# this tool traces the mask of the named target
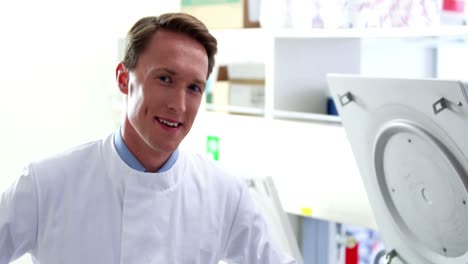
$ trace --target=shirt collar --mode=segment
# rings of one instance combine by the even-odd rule
[[[114,144],[117,152],[121,159],[130,167],[135,170],[144,172],[147,171],[134,155],[133,155],[124,141],[121,132],[121,128],[115,132],[114,140]],[[170,156],[169,158],[157,172],[164,172],[169,170],[173,166],[177,159],[178,155],[178,149],[176,149]]]

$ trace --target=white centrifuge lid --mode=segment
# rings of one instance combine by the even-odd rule
[[[464,264],[468,263],[468,161],[468,110],[467,91],[462,82],[450,80],[421,79],[374,78],[355,75],[331,74],[327,76],[329,86],[356,159],[376,220],[379,230],[382,234],[390,263],[433,263]]]

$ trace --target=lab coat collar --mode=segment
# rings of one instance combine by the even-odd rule
[[[106,165],[106,170],[110,177],[124,177],[124,181],[128,183],[136,183],[144,188],[146,187],[155,191],[161,192],[175,188],[181,180],[181,179],[185,174],[185,158],[183,152],[179,152],[178,156],[173,166],[169,170],[162,172],[143,172],[132,168],[120,157],[114,145],[114,140],[115,132],[104,139],[102,147],[102,157]]]
[[[139,171],[147,171],[146,169],[133,154],[129,149],[124,140],[122,136],[122,130],[120,127],[114,134],[114,144],[117,152],[124,162],[132,168]],[[161,166],[157,172],[164,172],[169,170],[173,166],[177,159],[178,155],[178,149],[176,149],[170,156],[168,160]]]

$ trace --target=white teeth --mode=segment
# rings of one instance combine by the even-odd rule
[[[158,119],[159,121],[160,122],[171,127],[177,127],[179,124],[180,123],[174,122],[175,123],[171,122],[167,121],[168,120],[160,119],[160,118]]]

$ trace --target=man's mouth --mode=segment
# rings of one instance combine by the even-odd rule
[[[166,120],[158,117],[156,118],[160,123],[172,128],[176,128],[180,126],[182,124],[177,122]]]

